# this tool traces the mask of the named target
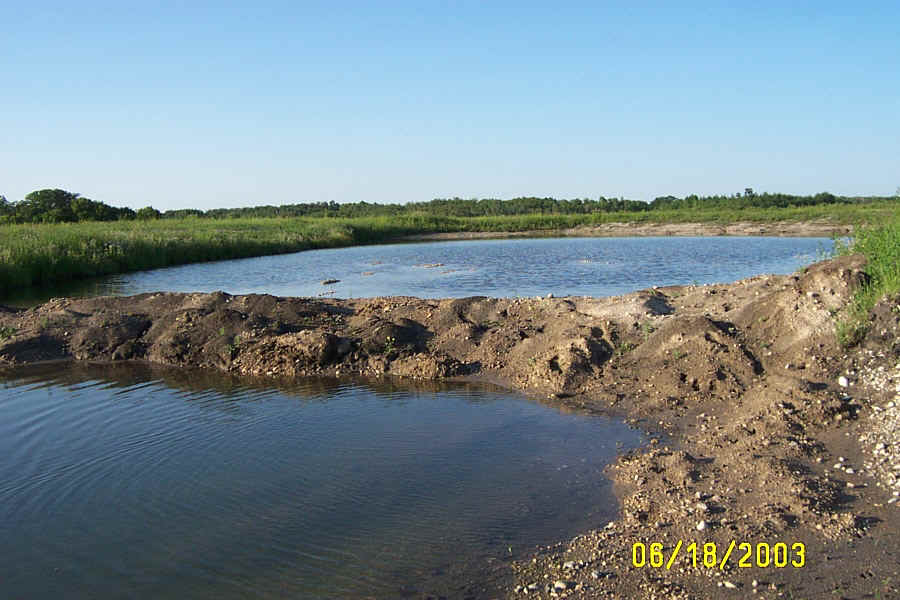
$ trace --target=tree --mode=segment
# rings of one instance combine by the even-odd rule
[[[72,210],[72,202],[78,198],[78,194],[59,189],[44,189],[29,193],[22,202],[18,203],[16,207],[16,218],[25,222],[47,222],[51,223],[62,222],[71,222],[77,220]]]
[[[147,206],[142,208],[137,211],[136,216],[138,219],[145,220],[151,220],[160,218],[161,214],[160,212],[151,206]]]
[[[0,195],[0,223],[10,223],[14,222],[15,208],[3,195]]]

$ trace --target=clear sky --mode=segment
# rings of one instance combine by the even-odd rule
[[[443,197],[553,196],[559,198],[610,196],[649,200],[660,195],[731,193],[751,187],[760,192],[891,195],[900,183],[900,2],[575,2],[428,1],[312,2],[53,2],[0,0],[0,193],[15,202],[34,189],[57,187],[114,205],[165,209],[226,207],[316,201],[408,202]]]

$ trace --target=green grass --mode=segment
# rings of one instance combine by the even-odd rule
[[[861,253],[867,257],[866,271],[870,278],[867,284],[859,288],[853,297],[846,316],[836,324],[836,331],[839,343],[846,347],[851,346],[860,341],[867,332],[870,312],[877,302],[886,296],[890,297],[900,293],[900,213],[895,213],[893,217],[880,224],[857,229],[852,243],[839,249],[839,254]]]
[[[539,214],[481,217],[445,217],[416,213],[399,216],[346,219],[332,218],[251,218],[205,219],[198,218],[26,225],[0,225],[0,297],[9,296],[14,290],[98,276],[190,263],[286,253],[310,249],[380,243],[413,234],[449,232],[498,232],[533,231],[537,235],[548,235],[559,229],[608,223],[702,223],[826,221],[839,224],[862,224],[878,222],[900,210],[899,201],[879,201],[863,204],[820,205],[803,207],[598,213],[585,215]]]

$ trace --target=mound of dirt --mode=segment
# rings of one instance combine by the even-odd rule
[[[266,377],[345,375],[491,381],[556,404],[599,413],[622,415],[654,435],[649,447],[622,457],[609,471],[623,506],[622,519],[511,564],[508,597],[657,598],[766,597],[830,597],[837,588],[844,598],[899,594],[897,502],[876,481],[892,483],[889,418],[868,419],[874,402],[887,402],[863,382],[858,373],[892,372],[900,354],[897,298],[880,304],[864,346],[865,360],[838,347],[833,329],[856,287],[867,281],[862,257],[850,256],[813,265],[797,275],[755,277],[727,285],[665,287],[612,298],[457,299],[435,300],[400,297],[347,300],[216,294],[147,294],[126,298],[57,299],[28,310],[0,309],[0,364],[12,365],[49,360],[110,361],[135,360]],[[636,543],[661,542],[668,553],[680,542],[715,543],[722,553],[732,543],[804,543],[804,568],[738,567],[734,561],[721,568],[693,564],[682,557],[672,570],[633,566],[632,547]],[[859,440],[876,440],[881,447],[862,448]]]

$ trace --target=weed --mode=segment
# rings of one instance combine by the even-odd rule
[[[679,360],[687,355],[686,354],[685,352],[679,349],[675,349],[672,353],[672,356],[674,360]]]
[[[241,343],[241,339],[240,335],[234,335],[231,342],[228,346],[230,353],[233,354],[239,349]]]
[[[383,351],[384,354],[389,354],[393,353],[396,349],[396,341],[394,337],[388,336],[385,340]]]
[[[0,329],[0,340],[4,340],[10,338],[15,334],[17,330],[11,327],[2,326]]]
[[[635,349],[637,347],[632,343],[627,341],[620,344],[615,347],[615,353],[620,356],[625,354]]]
[[[656,329],[651,322],[647,321],[641,324],[641,328],[645,341]]]
[[[835,330],[839,343],[845,347],[855,345],[865,336],[869,326],[868,318],[871,310],[880,299],[900,293],[900,213],[890,220],[876,227],[857,228],[853,242],[840,248],[840,254],[862,253],[867,259],[866,272],[869,277],[868,282],[857,289],[851,301],[844,319],[836,323]]]

